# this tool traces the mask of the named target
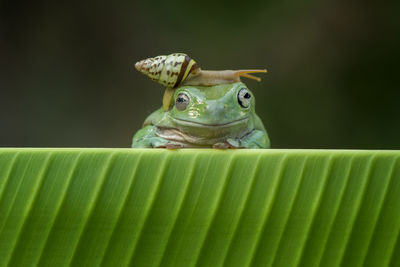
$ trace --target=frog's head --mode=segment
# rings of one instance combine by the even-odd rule
[[[222,84],[209,87],[201,86],[184,86],[177,88],[174,94],[174,103],[172,108],[169,112],[169,114],[176,125],[182,128],[192,128],[222,129],[243,128],[248,126],[249,122],[252,118],[255,108],[255,100],[253,95],[244,83],[239,82],[230,84]]]

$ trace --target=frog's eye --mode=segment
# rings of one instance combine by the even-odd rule
[[[181,111],[185,110],[187,106],[189,103],[190,99],[188,95],[184,93],[179,93],[177,97],[175,103],[176,108]]]
[[[238,97],[238,102],[242,108],[248,108],[250,106],[251,96],[250,92],[247,89],[243,88],[238,92],[237,99]]]

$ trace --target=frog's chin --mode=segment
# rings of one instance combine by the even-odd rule
[[[248,117],[244,117],[236,120],[224,123],[216,124],[210,124],[192,121],[175,118],[172,118],[172,119],[177,125],[190,127],[205,128],[211,128],[209,129],[216,128],[221,128],[230,127],[242,124],[246,124],[249,118]]]

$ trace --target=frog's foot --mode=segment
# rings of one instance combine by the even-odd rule
[[[213,148],[220,149],[235,149],[240,148],[240,142],[238,140],[232,139],[228,139],[223,142],[220,142],[213,145]]]
[[[183,144],[174,142],[169,142],[165,143],[166,144],[156,146],[156,148],[161,148],[174,149],[178,149],[186,147]]]

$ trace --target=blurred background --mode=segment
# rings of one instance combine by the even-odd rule
[[[164,88],[141,74],[134,69],[134,63],[144,58],[184,51],[204,69],[268,68],[269,73],[262,76],[262,84],[252,80],[242,79],[256,95],[256,111],[263,121],[271,138],[273,148],[317,148],[400,149],[400,84],[399,80],[400,40],[399,2],[381,1],[310,0],[256,1],[142,1],[54,1],[44,0],[30,1],[2,0],[0,4],[0,146],[31,147],[129,147],[133,135],[151,112],[160,107]]]

